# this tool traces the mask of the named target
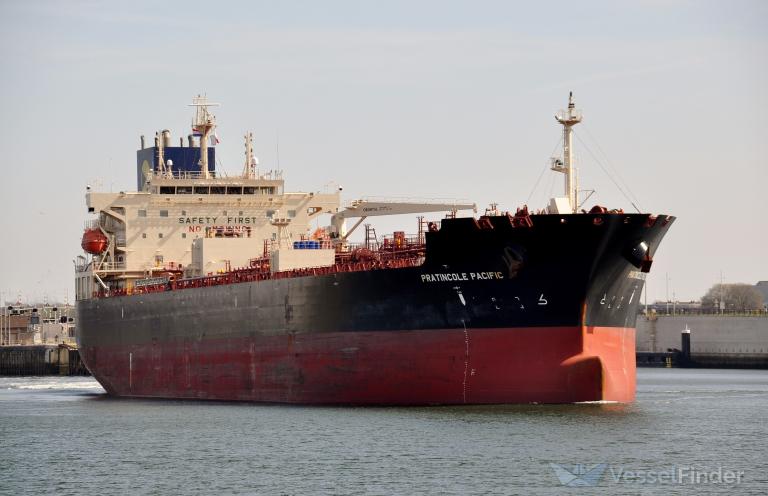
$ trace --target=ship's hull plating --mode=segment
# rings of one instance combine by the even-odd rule
[[[458,404],[602,401],[632,402],[635,395],[635,318],[644,280],[636,247],[641,240],[649,245],[649,259],[673,218],[647,223],[648,215],[602,215],[571,216],[533,216],[533,227],[516,227],[504,216],[484,225],[457,219],[427,237],[427,255],[423,266],[281,279],[82,301],[78,303],[78,337],[83,360],[109,394],[120,396],[209,399],[316,404]]]
[[[409,331],[305,334],[210,340],[202,343],[186,342],[148,344],[127,349],[120,347],[88,350],[84,357],[109,393],[118,396],[182,398],[314,404],[459,404],[548,402],[555,403],[604,400],[625,402],[633,400],[635,391],[634,329],[558,327],[553,328],[481,329],[452,329]]]

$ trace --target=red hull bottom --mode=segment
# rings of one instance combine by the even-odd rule
[[[85,347],[81,350],[85,363],[109,394],[117,396],[204,399],[309,404],[365,404],[388,405],[546,403],[596,401],[632,402],[635,397],[636,372],[635,357],[635,329],[629,328],[575,327],[321,333],[199,341],[189,340],[139,346]]]

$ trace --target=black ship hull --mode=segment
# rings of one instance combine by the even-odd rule
[[[637,214],[531,215],[528,225],[508,216],[444,220],[441,230],[426,233],[425,259],[420,266],[284,278],[78,301],[78,338],[84,362],[109,393],[120,396],[169,397],[327,404],[435,404],[596,401],[632,401],[635,392],[634,327],[645,275],[657,247],[674,217]]]

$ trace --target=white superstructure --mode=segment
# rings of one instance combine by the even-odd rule
[[[170,131],[159,132],[152,148],[139,150],[139,191],[108,193],[86,190],[87,211],[98,216],[86,225],[83,246],[91,255],[81,255],[76,261],[76,291],[78,299],[90,298],[97,291],[131,291],[134,281],[160,276],[179,278],[208,275],[248,266],[255,259],[269,259],[272,271],[332,265],[336,251],[344,249],[347,243],[346,218],[396,214],[474,209],[474,205],[451,203],[354,202],[346,209],[341,206],[340,190],[329,192],[285,192],[281,171],[259,174],[250,132],[245,135],[245,162],[242,176],[221,177],[209,168],[208,147],[211,137],[215,137],[215,118],[208,110],[207,99],[198,96],[194,102],[196,112],[188,147],[170,148]],[[171,150],[198,157],[194,170],[167,158]],[[331,216],[328,226],[311,228],[324,213]],[[296,249],[295,241],[315,241],[305,249]],[[145,150],[153,158],[152,162],[140,158]]]

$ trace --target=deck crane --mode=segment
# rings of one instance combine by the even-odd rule
[[[367,217],[436,212],[455,212],[461,210],[472,210],[477,213],[476,203],[470,204],[454,202],[447,203],[427,202],[400,202],[359,199],[351,202],[351,204],[340,211],[331,216],[331,237],[337,243],[346,243],[349,236]],[[348,231],[345,221],[349,218],[360,218]]]

